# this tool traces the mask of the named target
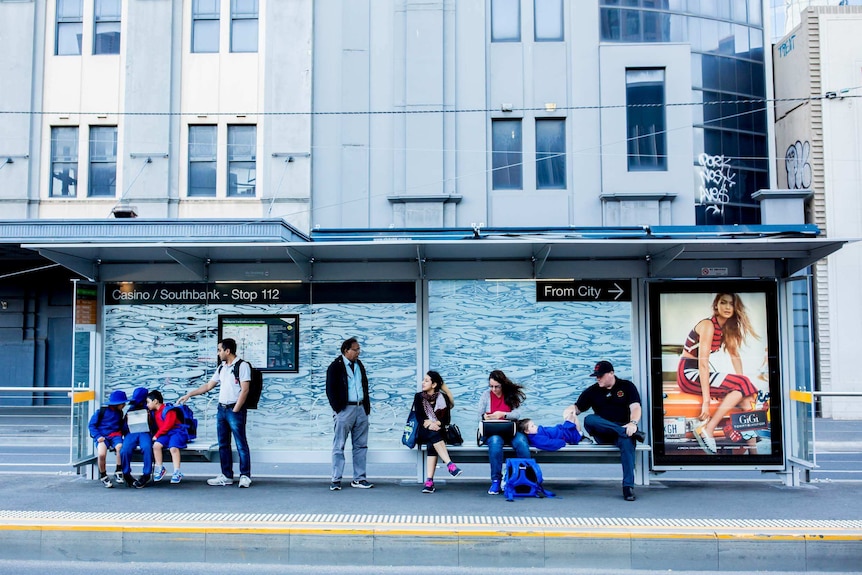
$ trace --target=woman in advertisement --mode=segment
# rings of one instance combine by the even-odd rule
[[[695,439],[706,454],[717,454],[715,435],[716,428],[730,411],[737,406],[746,411],[754,410],[758,389],[744,374],[739,351],[748,337],[760,338],[753,328],[745,307],[737,293],[718,293],[712,302],[713,316],[697,322],[686,339],[677,372],[677,382],[682,392],[702,396],[702,405],[699,418],[703,423],[694,430]],[[730,358],[734,373],[712,371],[710,363],[710,355],[720,350],[725,350]],[[747,440],[748,453],[755,453],[756,436]],[[710,404],[712,398],[719,399],[720,403],[711,415]]]

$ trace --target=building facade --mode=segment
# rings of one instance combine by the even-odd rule
[[[275,413],[316,429],[314,443],[324,446],[327,409],[319,394],[319,376],[342,334],[360,327],[369,334],[362,349],[384,361],[376,370],[381,414],[371,434],[392,443],[404,395],[427,366],[440,366],[464,381],[458,405],[467,418],[492,359],[545,397],[568,401],[570,373],[586,371],[596,358],[608,358],[642,382],[667,376],[646,357],[649,281],[718,275],[730,278],[784,278],[812,255],[804,249],[789,252],[792,266],[764,251],[743,256],[740,248],[709,253],[709,267],[691,257],[697,243],[662,246],[661,238],[707,234],[705,241],[730,241],[715,226],[737,230],[763,223],[757,191],[770,188],[771,88],[763,4],[759,0],[711,2],[580,0],[368,0],[344,2],[333,0],[51,0],[0,2],[0,67],[10,89],[0,92],[0,155],[11,160],[0,169],[0,197],[11,219],[44,221],[137,217],[144,230],[166,229],[164,240],[183,247],[160,247],[161,236],[91,240],[87,233],[63,246],[29,246],[99,286],[103,313],[90,341],[100,358],[96,376],[108,386],[127,386],[154,361],[148,354],[128,351],[139,337],[171,351],[145,382],[177,392],[206,378],[224,315],[295,315],[305,335],[298,372],[271,378],[268,388]],[[346,260],[322,262],[295,245],[222,249],[224,238],[181,236],[201,228],[202,217],[246,223],[279,219],[297,235],[324,242],[337,233],[371,236],[391,230],[470,230],[474,239],[505,240],[515,227],[522,243],[500,242],[473,258],[464,243],[435,262],[422,245],[377,267],[345,245]],[[224,304],[174,300],[129,306],[123,295],[127,282],[208,285],[252,280],[300,282],[311,291],[307,298]],[[535,281],[540,278],[620,279],[630,290],[630,301],[541,303]],[[569,247],[528,245],[537,229],[584,241],[567,257]],[[263,426],[255,440],[293,443],[299,437]],[[384,290],[373,282],[409,282],[413,299]],[[585,340],[574,359],[561,335],[574,332]],[[466,336],[482,359],[454,354]],[[610,239],[657,241],[641,249]],[[366,284],[332,296],[356,279]],[[779,310],[771,299],[761,309]]]
[[[812,191],[807,218],[831,237],[862,237],[862,205],[858,199],[862,178],[859,159],[862,152],[862,117],[858,99],[862,91],[862,53],[855,40],[862,31],[862,6],[833,6],[809,7],[801,11],[799,24],[774,45],[776,112],[776,145],[778,152],[778,187]],[[818,262],[815,267],[817,361],[821,391],[830,392],[856,392],[862,387],[853,358],[851,327],[862,315],[856,291],[862,272],[862,254],[857,244]],[[823,414],[839,418],[858,418],[862,410],[857,398],[824,398]]]

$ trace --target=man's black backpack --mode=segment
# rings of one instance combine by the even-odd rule
[[[249,390],[243,407],[247,409],[257,409],[259,401],[262,395],[263,379],[261,370],[253,367],[250,363],[246,361],[250,368],[251,374]],[[241,363],[246,360],[240,359],[233,364],[233,373],[237,385],[240,386],[239,372]],[[220,365],[219,372],[221,367]]]

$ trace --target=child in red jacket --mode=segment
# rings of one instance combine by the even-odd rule
[[[186,426],[178,417],[176,412],[172,407],[165,404],[162,395],[159,391],[155,390],[147,393],[147,408],[153,412],[156,429],[152,437],[153,442],[154,470],[153,480],[157,482],[163,478],[166,472],[163,462],[162,447],[167,446],[170,452],[173,465],[173,472],[170,483],[179,484],[184,476],[180,470],[181,462],[181,456],[180,449],[186,448],[188,441],[188,434]]]

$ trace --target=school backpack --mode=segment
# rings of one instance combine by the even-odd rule
[[[195,440],[197,435],[198,421],[194,416],[192,409],[187,404],[179,405],[166,404],[165,409],[165,417],[167,413],[172,410],[175,412],[178,421],[185,426],[188,436],[188,441],[190,442]]]
[[[258,408],[258,404],[262,394],[263,381],[262,370],[254,368],[251,363],[241,359],[233,363],[233,373],[237,385],[240,386],[239,372],[241,363],[244,361],[249,365],[251,372],[249,390],[243,407],[247,409],[254,410]],[[219,373],[221,368],[223,366],[219,366]]]
[[[553,493],[544,489],[541,469],[535,459],[515,458],[506,459],[503,475],[502,488],[507,501],[513,501],[515,497],[554,497]]]

